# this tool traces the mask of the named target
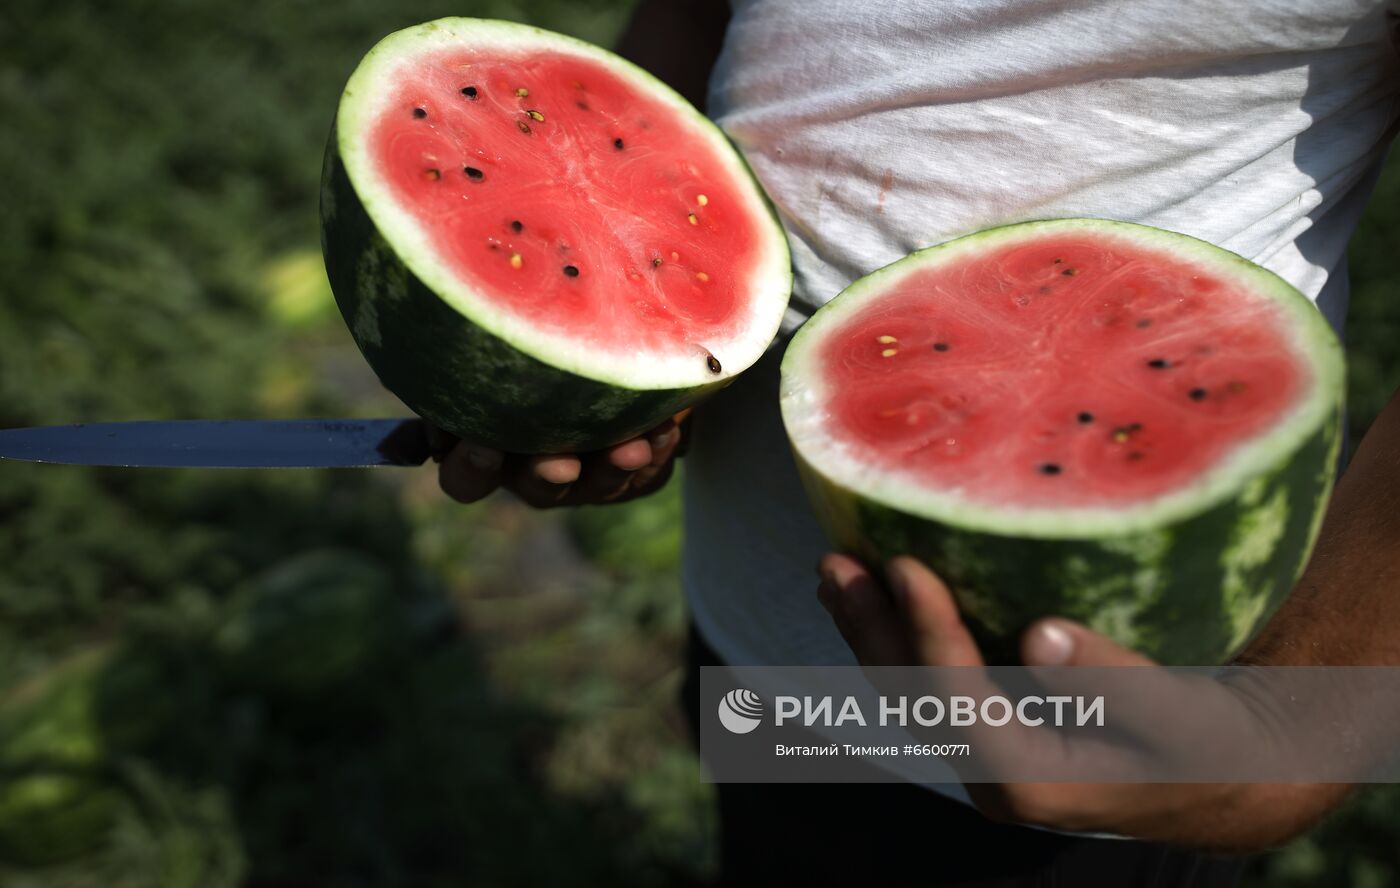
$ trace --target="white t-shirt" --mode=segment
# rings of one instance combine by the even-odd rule
[[[1309,295],[1339,330],[1346,304],[1345,248],[1400,119],[1400,64],[1395,47],[1400,0],[886,0],[877,4],[835,0],[739,0],[711,86],[710,112],[740,147],[778,208],[792,242],[797,285],[785,334],[856,278],[922,247],[992,226],[1037,218],[1096,216],[1145,223],[1206,239],[1268,267]],[[777,363],[784,336],[762,362],[698,412],[686,468],[683,578],[691,611],[702,634],[724,661],[736,665],[839,665],[854,660],[815,597],[815,562],[828,547],[810,514],[792,462],[778,412]]]

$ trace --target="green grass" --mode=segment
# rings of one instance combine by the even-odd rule
[[[466,508],[445,501],[427,472],[134,472],[0,465],[0,855],[65,858],[45,866],[0,863],[0,885],[25,888],[158,886],[660,884],[702,883],[715,870],[714,812],[675,705],[684,624],[676,575],[679,523],[677,488],[625,507],[536,514],[503,497]],[[606,43],[625,20],[627,1],[497,0],[316,3],[266,0],[55,4],[13,0],[0,9],[0,194],[0,426],[92,419],[391,414],[401,410],[369,374],[334,310],[319,263],[315,205],[323,142],[342,80],[379,35],[442,14],[522,19]],[[1400,379],[1399,168],[1393,163],[1357,243],[1352,337],[1352,423],[1358,434]],[[1251,877],[1254,885],[1377,884],[1400,879],[1393,829],[1400,806],[1395,793],[1371,792],[1314,836],[1262,861]],[[354,581],[337,580],[329,563],[351,570]]]

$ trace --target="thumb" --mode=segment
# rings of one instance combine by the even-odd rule
[[[1060,618],[1047,618],[1034,623],[1022,637],[1022,660],[1028,666],[1155,666],[1152,660],[1117,643],[1081,624]]]

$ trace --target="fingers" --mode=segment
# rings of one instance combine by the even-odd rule
[[[663,486],[671,475],[674,467],[674,460],[682,440],[682,431],[674,420],[668,420],[647,434],[646,439],[649,446],[650,456],[648,463],[635,471],[631,477],[629,492],[634,496],[647,494]]]
[[[1151,747],[1168,751],[1178,744],[1181,750],[1189,750],[1196,742],[1203,719],[1213,718],[1218,724],[1233,716],[1234,700],[1209,678],[1172,672],[1080,624],[1060,618],[1047,618],[1034,623],[1022,637],[1022,658],[1033,669],[1036,681],[1051,692],[1091,698],[1102,695],[1113,708],[1116,730],[1142,738]],[[1130,669],[1051,669],[1056,666],[1087,667],[1137,667]],[[1163,711],[1186,713],[1184,717],[1163,720]]]
[[[488,495],[499,486],[505,486],[527,504],[539,508],[569,505],[617,502],[648,493],[662,486],[672,474],[674,459],[684,440],[682,423],[690,411],[683,411],[644,435],[589,454],[506,455],[492,449],[460,442],[439,430],[429,428],[430,448],[448,448],[442,458],[440,483],[447,494],[462,502],[473,502]]]
[[[892,595],[908,626],[912,644],[920,665],[937,666],[982,666],[983,659],[976,644],[962,620],[952,595],[942,580],[918,560],[905,556],[890,560],[886,572]]]
[[[571,501],[586,504],[590,503],[597,504],[618,501],[628,494],[636,471],[650,464],[653,452],[646,438],[637,437],[584,457],[579,482],[571,493]]]
[[[1022,658],[1027,666],[1149,666],[1156,665],[1150,659],[1118,644],[1084,626],[1060,618],[1049,618],[1038,621],[1027,630],[1022,639]]]
[[[441,463],[450,451],[455,447],[459,440],[456,436],[444,431],[429,423],[425,423],[430,457],[437,463]]]
[[[876,579],[858,561],[843,555],[831,554],[824,557],[817,567],[821,580],[818,597],[861,664],[866,667],[911,665],[913,655],[900,625],[892,601]]]
[[[462,503],[470,503],[481,499],[493,492],[502,482],[502,470],[505,455],[498,451],[458,440],[442,458],[439,468],[439,481],[441,489],[450,497]]]
[[[604,465],[619,472],[630,473],[650,464],[652,459],[652,449],[648,439],[644,437],[637,437],[613,446],[604,451]]]
[[[519,458],[506,484],[518,497],[528,504],[537,508],[546,508],[566,504],[574,484],[579,479],[582,469],[582,463],[579,457],[571,454],[546,454]]]

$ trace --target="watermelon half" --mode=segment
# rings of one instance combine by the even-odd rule
[[[559,34],[505,22],[450,17],[390,34],[365,55],[344,89],[326,155],[321,202],[323,247],[331,288],[359,346],[385,385],[420,415],[460,436],[515,452],[594,450],[644,431],[717,388],[757,361],[777,331],[791,288],[790,259],[782,230],[746,166],[718,129],[673,91],[637,67],[599,48]]]
[[[946,578],[973,630],[1002,662],[1014,659],[1016,635],[1035,618],[1066,615],[1169,664],[1215,664],[1241,645],[1290,590],[1308,557],[1330,491],[1339,444],[1344,370],[1339,341],[1313,304],[1281,279],[1233,254],[1191,238],[1138,225],[1075,218],[995,228],[919,252],[859,280],[813,316],[791,341],[782,365],[782,414],[816,511],[837,546],[874,561],[911,553]]]

